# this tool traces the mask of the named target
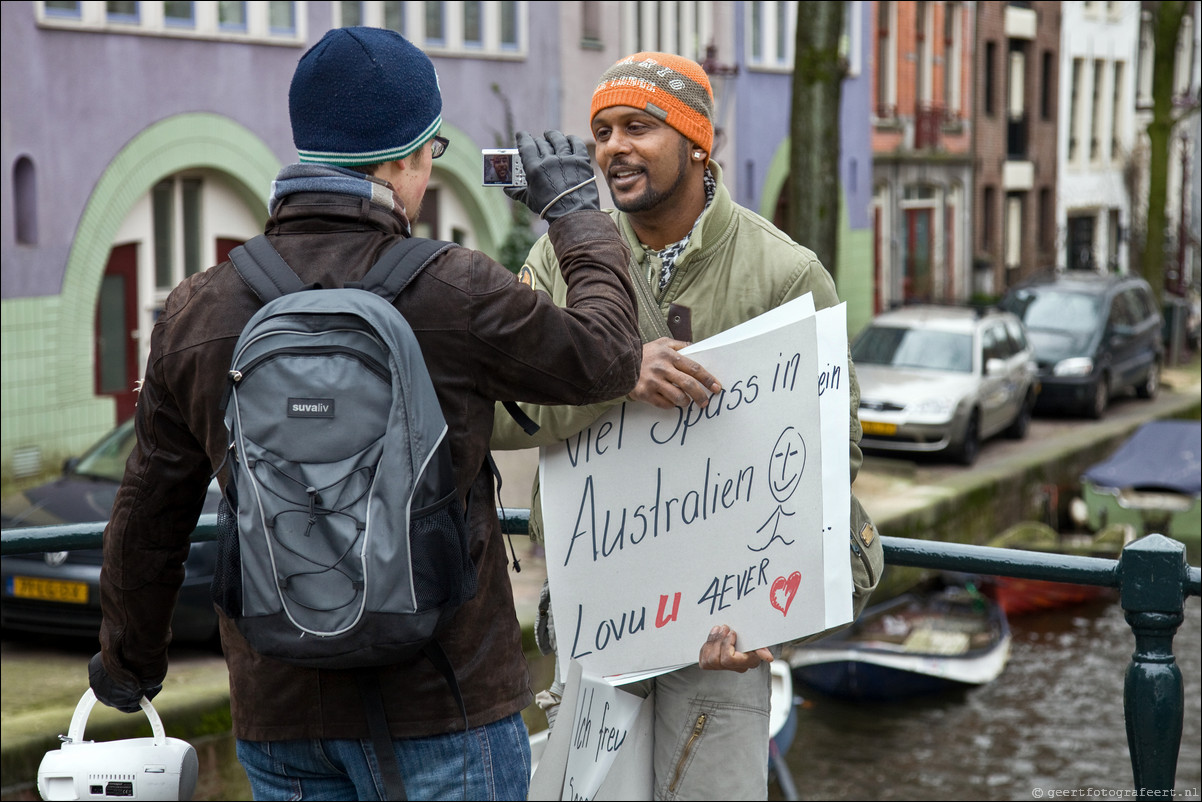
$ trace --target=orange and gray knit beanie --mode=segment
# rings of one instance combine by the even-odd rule
[[[713,92],[707,76],[699,64],[692,60],[668,53],[640,52],[620,60],[604,73],[592,97],[590,120],[601,110],[616,106],[629,106],[643,110],[659,119],[708,152],[713,148]]]

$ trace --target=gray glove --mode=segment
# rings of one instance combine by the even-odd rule
[[[600,209],[600,203],[593,170],[585,142],[577,135],[566,136],[558,131],[548,130],[541,139],[522,131],[518,132],[516,137],[519,154],[527,179],[527,187],[509,187],[504,190],[508,196],[524,204],[549,223],[574,211]]]
[[[126,713],[136,713],[141,709],[140,700],[144,695],[149,701],[163,689],[161,682],[150,687],[140,688],[113,678],[104,668],[100,652],[89,661],[89,683],[97,699],[104,704]]]

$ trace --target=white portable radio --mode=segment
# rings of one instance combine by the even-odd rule
[[[39,767],[37,786],[43,800],[190,800],[195,789],[198,771],[198,759],[194,748],[183,740],[167,737],[159,716],[148,699],[142,697],[141,708],[150,720],[153,736],[104,742],[84,741],[83,736],[87,720],[97,699],[89,687],[76,707],[67,736],[61,736],[61,748],[46,753]]]

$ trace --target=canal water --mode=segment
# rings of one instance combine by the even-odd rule
[[[999,678],[987,686],[919,700],[890,703],[847,703],[795,688],[801,697],[797,734],[787,757],[799,798],[806,800],[1020,800],[1063,798],[1123,799],[1133,784],[1123,712],[1123,681],[1135,639],[1115,599],[1010,619],[1013,641],[1010,660]],[[1185,701],[1184,730],[1176,777],[1177,798],[1198,800],[1202,769],[1202,604],[1195,597],[1187,601],[1185,619],[1174,640],[1174,651],[1184,679]],[[774,783],[771,797],[783,798]]]

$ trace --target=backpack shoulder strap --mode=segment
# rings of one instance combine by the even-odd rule
[[[422,238],[409,237],[396,242],[370,269],[360,282],[349,283],[345,286],[369,290],[391,302],[395,300],[416,275],[442,253],[459,245],[455,243]]]
[[[259,235],[231,250],[229,257],[239,275],[258,297],[262,302],[266,303],[283,295],[302,290],[305,285],[296,274],[287,264],[264,235]]]
[[[360,282],[349,283],[345,286],[369,290],[391,302],[395,300],[419,272],[440,255],[451,248],[459,247],[456,243],[415,237],[408,237],[397,242],[376,262]],[[531,435],[535,434],[540,428],[514,401],[504,401],[504,407],[524,431]]]
[[[378,670],[373,668],[359,669],[355,674],[368,723],[370,735],[388,800],[408,800],[407,793],[387,720]],[[470,731],[468,714],[454,668],[445,652],[436,640],[431,640],[423,647],[422,652],[443,676],[457,704],[463,720],[465,734]],[[465,771],[467,757],[465,745]],[[467,790],[465,776],[465,799]]]

